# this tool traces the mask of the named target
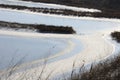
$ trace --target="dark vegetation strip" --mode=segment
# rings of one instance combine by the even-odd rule
[[[116,11],[116,12],[120,11],[120,0],[21,0],[24,1],[28,1],[37,2],[52,3],[66,5],[80,7],[95,8],[96,10],[96,8],[101,10],[104,11],[110,11],[108,10],[112,11]]]
[[[13,9],[22,10],[26,10],[26,9],[33,12],[39,12],[44,13],[48,14],[46,13],[55,14],[59,14],[66,15],[79,16],[89,16],[90,14],[90,12],[84,12],[76,11],[65,9],[60,9],[46,8],[42,8],[30,7],[22,6],[14,5],[10,5],[0,4],[0,7],[3,8]]]
[[[36,32],[43,33],[54,33],[67,34],[72,34],[76,33],[73,29],[72,27],[68,26],[55,26],[51,25],[37,24],[24,24],[12,22],[8,22],[0,21],[0,27],[3,28],[10,28],[11,30],[11,28],[16,30],[21,29],[27,29],[32,30],[36,30]]]
[[[3,8],[13,9],[22,10],[26,10],[26,9],[33,12],[39,12],[44,13],[57,14],[67,15],[78,16],[89,16],[90,14],[90,12],[85,12],[75,11],[67,9],[58,9],[48,8],[44,8],[30,7],[22,6],[14,5],[10,5],[0,4],[0,7]]]
[[[0,4],[0,7],[3,8],[13,9],[22,10],[26,10],[26,9],[33,12],[37,12],[46,13],[47,14],[48,13],[53,14],[57,14],[62,15],[60,14],[64,15],[73,16],[79,16],[77,17],[82,16],[95,17],[100,17],[113,18],[120,18],[120,12],[115,13],[107,12],[93,12],[95,13],[89,12],[84,12],[76,11],[65,9],[57,9],[49,8],[51,9],[47,8],[42,8],[28,7],[24,6],[10,5]]]
[[[94,17],[102,17],[113,18],[117,18],[117,15],[119,19],[120,17],[120,0],[22,0],[25,1],[40,2],[48,3],[52,3],[65,5],[72,6],[80,7],[93,8],[98,9],[102,11],[102,13],[94,13],[92,14],[91,12],[91,16]]]

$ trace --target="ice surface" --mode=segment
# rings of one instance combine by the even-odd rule
[[[48,38],[50,39],[44,38],[34,38],[18,37],[6,36],[0,35],[0,58],[1,64],[0,69],[9,66],[10,63],[16,63],[20,61],[21,59],[24,62],[30,62],[35,60],[39,60],[40,59],[49,57],[54,55],[60,52],[65,49],[68,45],[67,40],[63,39],[58,39]]]

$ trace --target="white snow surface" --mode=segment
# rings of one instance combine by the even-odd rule
[[[63,74],[63,72],[70,71],[72,68],[74,60],[76,62],[75,64],[75,68],[80,67],[83,63],[88,64],[93,62],[96,61],[106,58],[106,56],[111,55],[113,52],[114,46],[113,46],[107,41],[103,38],[103,33],[99,33],[88,35],[59,35],[59,36],[56,34],[48,34],[42,35],[44,34],[39,34],[34,36],[34,33],[33,35],[26,33],[22,34],[18,32],[6,32],[8,31],[4,32],[2,30],[0,34],[5,35],[17,36],[21,36],[32,37],[30,36],[37,37],[35,36],[43,37],[43,36],[48,38],[52,37],[57,38],[73,38],[79,40],[84,46],[83,50],[79,52],[75,53],[76,54],[72,56],[64,59],[54,61],[54,62],[47,64],[47,66],[44,73],[42,77],[43,80],[51,73],[51,77],[49,78],[53,79],[51,78],[56,78],[55,76],[59,77],[58,76],[59,74]],[[15,79],[16,80],[21,75],[25,73],[27,73],[26,78],[28,78],[30,80],[35,79],[33,80],[37,80],[36,79],[39,75],[39,74],[41,71],[43,67],[41,66],[34,68],[26,70],[27,71],[19,72],[17,73],[12,76],[11,75],[11,79]],[[34,62],[29,64],[29,65],[39,63],[41,62],[39,60]],[[71,48],[65,48],[67,49],[71,51]],[[25,66],[24,64],[22,67],[21,65],[21,68]],[[52,74],[51,71],[54,70],[54,71]],[[76,47],[72,46],[74,47],[72,48],[78,48]],[[31,76],[32,78],[29,77]],[[77,42],[76,44],[78,44]],[[71,46],[70,44],[69,46]],[[97,44],[97,48],[96,46]],[[14,34],[15,33],[17,34]]]
[[[30,7],[45,8],[49,8],[58,9],[69,9],[75,11],[88,12],[102,12],[100,10],[94,9],[83,8],[68,6],[63,5],[53,4],[42,3],[34,2],[27,1],[13,0],[0,0],[0,4],[4,4],[15,5],[25,6]]]
[[[16,22],[19,23],[34,24],[44,24],[48,25],[63,26],[72,26],[75,31],[76,29],[77,34],[84,34],[98,31],[103,30],[110,28],[118,27],[120,24],[119,22],[114,22],[114,23],[110,21],[106,21],[108,20],[106,18],[103,22],[102,20],[104,19],[99,20],[95,19],[97,20],[91,20],[93,19],[89,20],[83,18],[85,17],[76,17],[64,16],[52,15],[48,14],[38,13],[23,11],[14,10],[4,9],[0,9],[0,16],[1,14],[0,21]],[[89,26],[90,25],[92,26]]]
[[[34,38],[18,37],[6,36],[0,35],[0,52],[1,50],[0,57],[0,61],[2,61],[0,68],[0,69],[4,69],[5,68],[10,64],[12,59],[15,59],[11,62],[15,64],[16,63],[23,58],[24,58],[22,63],[34,61],[40,59],[46,58],[51,56],[55,56],[58,53],[62,51],[64,51],[64,50],[69,44],[66,38],[66,41],[65,39],[61,39],[57,40],[59,39],[49,38],[50,39],[44,38]]]
[[[114,43],[110,41],[112,40],[108,38],[109,34],[115,30],[120,31],[120,20],[118,19],[112,19],[100,18],[102,19],[96,18],[83,17],[63,16],[61,14],[61,16],[46,14],[29,12],[25,11],[21,11],[5,9],[1,9],[0,12],[0,19],[1,21],[16,22],[20,23],[37,24],[56,25],[61,26],[59,25],[66,26],[72,26],[77,32],[77,34],[66,35],[64,34],[41,34],[35,33],[21,32],[2,30],[0,30],[0,37],[6,37],[6,36],[18,38],[19,37],[21,37],[21,39],[29,38],[30,40],[34,38],[35,38],[35,40],[39,38],[42,39],[49,39],[51,43],[51,38],[54,39],[55,39],[55,43],[53,41],[52,46],[57,42],[61,44],[61,39],[65,41],[64,45],[60,45],[65,47],[65,49],[61,51],[60,52],[55,60],[52,58],[49,60],[54,60],[46,65],[47,66],[43,75],[42,76],[42,80],[46,80],[44,79],[50,74],[51,74],[50,78],[52,79],[54,78],[55,79],[59,77],[59,75],[65,73],[63,72],[68,72],[72,70],[74,60],[76,62],[75,64],[75,68],[77,68],[83,65],[83,63],[88,64],[97,61],[105,59],[119,51],[120,49],[119,45],[115,45],[118,43]],[[25,70],[26,71],[21,71],[11,76],[9,80],[17,80],[22,74],[26,74],[25,78],[28,78],[28,80],[38,80],[35,78],[38,78],[39,74],[42,70],[43,66],[42,65],[40,66]],[[17,68],[23,68],[27,65],[28,66],[40,63],[41,61],[42,60],[38,60],[25,64],[24,64]],[[69,55],[71,52],[72,50],[74,55],[70,56]],[[63,56],[66,54],[69,57],[65,57]],[[63,59],[60,57],[64,57]],[[82,48],[82,51],[81,49],[79,48]],[[64,54],[64,55],[62,55],[60,54]],[[82,43],[82,47],[81,45]]]
[[[14,59],[12,63],[16,63],[23,58],[24,58],[23,62],[21,63],[29,63],[34,62],[35,64],[36,60],[38,60],[42,61],[42,59],[44,60],[45,58],[52,59],[53,59],[52,61],[57,59],[58,60],[70,57],[76,54],[76,53],[81,51],[83,47],[80,41],[74,38],[70,37],[62,37],[64,38],[56,37],[52,36],[48,37],[43,34],[38,33],[24,32],[11,31],[5,30],[0,30],[0,40],[1,38],[0,44],[1,44],[0,48],[1,54],[0,53],[0,58],[2,61],[0,68],[0,69],[4,68],[3,69],[7,67],[12,59]]]

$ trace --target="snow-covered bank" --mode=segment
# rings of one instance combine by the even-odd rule
[[[116,20],[109,19],[111,20],[107,19],[90,18],[88,17],[89,18],[83,17],[77,17],[63,16],[53,15],[38,13],[36,13],[24,11],[11,10],[7,9],[1,9],[0,12],[1,17],[0,18],[1,21],[14,22],[20,23],[33,24],[44,24],[48,25],[63,26],[72,26],[75,31],[76,29],[76,31],[78,34],[85,33],[98,32],[96,31],[104,30],[108,28],[112,28],[117,27],[120,25],[119,20],[115,19]]]
[[[15,0],[0,0],[0,4],[4,4],[13,5],[17,5],[31,7],[43,8],[47,8],[60,9],[69,9],[75,11],[88,12],[102,12],[99,10],[95,9],[81,8],[69,6],[62,5],[54,4],[40,3],[36,2],[32,2],[28,1],[30,2],[25,1]]]

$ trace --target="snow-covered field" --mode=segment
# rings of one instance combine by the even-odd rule
[[[120,49],[119,46],[113,43],[110,38],[108,38],[109,34],[114,31],[116,30],[120,30],[120,20],[118,19],[95,18],[85,17],[79,17],[56,15],[37,13],[26,11],[22,11],[6,9],[0,9],[0,21],[15,22],[19,23],[34,24],[41,24],[62,26],[72,26],[73,28],[77,33],[78,34],[46,34],[30,32],[22,32],[18,31],[1,29],[0,32],[0,51],[1,51],[0,55],[0,59],[4,58],[5,60],[6,61],[10,59],[11,59],[13,55],[15,58],[19,55],[19,57],[26,56],[27,61],[18,68],[24,68],[27,63],[27,66],[38,64],[42,61],[44,57],[48,57],[48,61],[50,61],[47,65],[46,69],[43,76],[42,75],[43,80],[46,77],[51,73],[51,78],[55,78],[64,73],[65,72],[69,72],[72,68],[74,60],[76,62],[75,67],[75,68],[80,67],[84,62],[86,65],[96,61],[102,60],[112,55]],[[26,70],[25,71],[21,71],[11,76],[11,79],[17,80],[18,77],[24,73],[26,73],[27,76],[24,78],[29,78],[29,80],[36,80],[43,67],[39,65],[39,66],[34,67]],[[9,1],[7,0],[1,0],[0,3],[11,4],[17,4],[17,0],[15,1],[10,0],[11,3],[6,3]],[[23,2],[21,1],[22,4],[18,1],[18,5],[25,5],[30,4],[28,5],[32,4],[35,6],[34,4],[38,4],[37,3],[29,2]],[[48,7],[50,7],[50,4],[46,5]],[[3,56],[5,57],[1,57],[1,55]],[[43,4],[41,3],[39,3],[39,4]],[[50,72],[53,71],[52,73]]]

